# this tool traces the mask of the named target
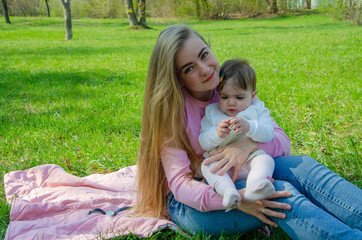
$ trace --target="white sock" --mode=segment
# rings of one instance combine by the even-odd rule
[[[240,202],[241,200],[240,194],[238,192],[235,187],[234,182],[233,182],[228,174],[224,174],[220,176],[216,173],[214,174],[210,172],[210,169],[217,163],[215,162],[207,166],[201,164],[201,170],[203,175],[211,187],[214,187],[215,191],[222,196],[223,196],[223,206],[227,208],[229,208],[235,205],[235,203]]]
[[[248,201],[256,201],[264,199],[269,196],[273,194],[275,191],[275,189],[272,183],[267,179],[259,179],[249,184],[246,188],[244,195],[245,200]]]
[[[237,203],[241,201],[241,199],[240,195],[236,189],[235,190],[235,186],[232,190],[232,188],[228,189],[230,188],[224,190],[223,201],[223,206],[227,208],[227,209],[231,208],[237,204]]]
[[[247,180],[246,188],[244,196],[246,201],[255,201],[264,199],[274,193],[275,189],[272,183],[265,177],[267,176],[271,177],[273,173],[274,167],[274,161],[272,157],[263,153],[262,155],[258,155],[254,157],[254,158],[250,160],[250,171]]]

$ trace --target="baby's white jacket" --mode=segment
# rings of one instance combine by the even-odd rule
[[[236,118],[237,117],[243,118],[249,122],[250,128],[246,135],[256,142],[267,142],[271,141],[274,136],[273,122],[270,116],[270,111],[266,108],[264,103],[258,100],[254,100],[247,109],[237,114]],[[223,113],[219,108],[219,103],[214,103],[207,106],[205,110],[205,115],[201,122],[201,129],[199,137],[199,141],[202,148],[207,151],[211,151],[222,143],[226,138],[220,138],[217,134],[217,127],[220,121],[227,119],[231,117]]]

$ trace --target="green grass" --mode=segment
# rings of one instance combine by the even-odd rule
[[[68,172],[78,176],[115,171],[125,166],[135,164],[138,153],[144,86],[150,55],[159,32],[176,20],[149,19],[150,30],[129,30],[127,19],[115,20],[79,19],[73,20],[73,40],[64,42],[65,32],[62,18],[26,18],[12,17],[12,25],[0,22],[0,171],[2,179],[0,189],[0,238],[4,237],[9,218],[9,208],[4,199],[3,175],[10,171],[25,169],[38,165],[53,163],[61,166]],[[362,36],[360,27],[353,26],[348,22],[337,22],[324,15],[303,15],[299,16],[283,16],[275,18],[209,22],[189,20],[188,24],[210,40],[212,48],[220,63],[232,57],[243,57],[248,59],[257,72],[259,97],[271,111],[273,117],[292,139],[292,154],[302,154],[311,156],[356,185],[361,187],[361,136],[361,44]],[[289,238],[280,230],[273,230],[273,239],[285,239]],[[196,235],[195,239],[204,238]],[[259,238],[253,235],[250,239]]]

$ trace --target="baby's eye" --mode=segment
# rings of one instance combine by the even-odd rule
[[[229,97],[225,96],[220,97],[225,100],[228,99],[228,98]]]
[[[245,98],[243,97],[237,97],[238,100],[243,100]]]

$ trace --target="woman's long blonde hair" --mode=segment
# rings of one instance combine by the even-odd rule
[[[193,171],[195,171],[199,160],[190,143],[187,136],[184,120],[184,101],[182,93],[182,88],[177,78],[176,59],[177,53],[182,47],[185,41],[192,36],[198,36],[206,43],[200,35],[189,27],[180,25],[175,25],[165,28],[160,34],[152,53],[149,66],[145,91],[144,96],[142,127],[140,149],[138,161],[138,178],[137,201],[135,209],[138,214],[146,216],[160,217],[165,215],[166,206],[165,185],[165,175],[161,161],[161,151],[163,147],[167,146],[185,150],[188,154]]]

